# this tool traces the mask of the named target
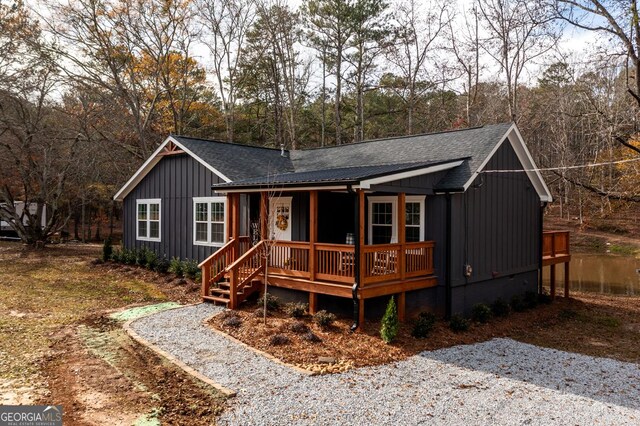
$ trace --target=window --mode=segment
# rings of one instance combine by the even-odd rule
[[[394,243],[398,241],[397,234],[397,196],[371,196],[369,199],[369,244],[383,244]],[[407,196],[405,204],[405,241],[410,242],[423,241],[425,238],[424,227],[425,221],[424,204],[425,196]]]
[[[151,241],[161,241],[160,228],[160,214],[161,199],[141,199],[136,201],[137,211],[137,220],[136,224],[137,230],[136,234],[138,240]]]
[[[385,244],[397,242],[397,222],[396,217],[397,213],[397,197],[369,197],[369,244]]]
[[[410,242],[425,241],[424,231],[425,216],[424,209],[424,196],[406,196],[405,219],[405,241]]]
[[[225,223],[225,217],[226,197],[199,197],[194,199],[194,245],[220,246],[224,245],[226,238],[225,232],[226,228]]]

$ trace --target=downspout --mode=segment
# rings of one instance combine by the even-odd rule
[[[360,273],[360,228],[359,223],[360,211],[360,203],[357,194],[350,185],[348,188],[348,192],[352,194],[356,194],[355,199],[355,209],[354,222],[355,226],[354,239],[354,283],[352,287],[353,317],[354,322],[350,329],[353,333],[359,326],[359,303],[358,296]]]
[[[543,248],[543,233],[544,229],[543,224],[544,211],[548,203],[544,202],[540,205],[539,220],[539,244],[538,248],[539,252],[539,263],[538,286],[538,293],[542,295],[543,289],[543,252],[542,254]]]
[[[446,243],[445,254],[446,258],[445,263],[445,283],[446,297],[445,308],[446,306],[445,316],[448,320],[452,314],[452,291],[451,287],[452,279],[451,281],[452,253],[452,220],[451,216],[452,212],[451,203],[451,193],[446,193]]]

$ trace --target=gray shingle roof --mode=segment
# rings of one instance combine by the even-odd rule
[[[312,184],[326,185],[333,184],[353,184],[364,180],[386,175],[428,167],[450,162],[452,161],[430,161],[424,162],[401,163],[370,166],[358,166],[339,168],[331,168],[279,174],[254,178],[216,185],[216,188],[274,187],[307,185]]]
[[[204,161],[233,181],[262,176],[275,173],[281,173],[294,170],[291,160],[288,155],[283,157],[278,149],[267,148],[194,138],[173,135],[171,136]]]
[[[279,150],[178,136],[172,136],[196,155],[233,181],[233,186],[265,185],[270,175],[268,184],[275,184],[274,178],[278,179],[278,185],[320,182],[345,182],[417,167],[467,158],[463,164],[449,171],[436,187],[442,190],[456,190],[462,188],[510,128],[512,123],[505,123],[473,128],[412,136],[387,138],[329,147],[291,151],[284,158]]]

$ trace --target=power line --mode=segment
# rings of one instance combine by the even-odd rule
[[[608,162],[594,163],[579,165],[569,166],[555,167],[543,168],[525,169],[503,170],[486,170],[480,171],[477,173],[502,173],[525,172],[550,171],[567,170],[585,168],[598,167],[602,166],[620,164],[640,161],[640,157],[635,158]]]

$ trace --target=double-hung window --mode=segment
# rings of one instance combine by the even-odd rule
[[[193,199],[194,203],[194,245],[223,246],[226,239],[225,231],[226,229],[225,222],[226,197],[198,197]]]
[[[398,229],[397,206],[398,198],[395,196],[368,196],[369,204],[369,244],[386,244],[398,242]],[[407,196],[405,204],[405,242],[411,242],[424,241],[425,237],[425,219],[424,196]]]
[[[136,228],[136,235],[138,240],[159,242],[161,239],[160,227],[161,213],[161,199],[138,199],[136,202],[137,215]]]

